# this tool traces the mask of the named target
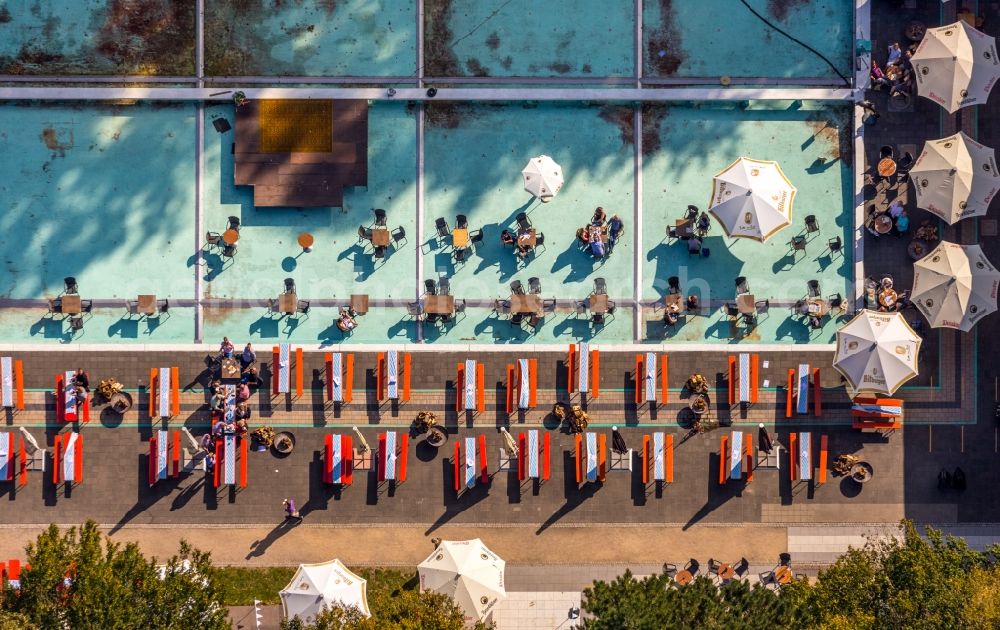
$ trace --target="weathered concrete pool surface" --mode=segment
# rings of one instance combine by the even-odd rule
[[[338,343],[346,338],[332,323],[352,293],[368,293],[376,303],[349,341],[415,341],[418,329],[406,309],[426,279],[450,278],[452,294],[470,304],[465,314],[446,327],[426,327],[424,338],[432,342],[534,342],[663,340],[732,343],[747,341],[830,342],[836,322],[811,333],[787,308],[805,293],[806,280],[818,279],[825,295],[848,294],[851,248],[834,255],[825,244],[834,236],[849,241],[849,155],[845,154],[848,108],[830,103],[664,104],[643,108],[642,207],[636,205],[634,109],[626,106],[578,104],[432,104],[425,115],[422,234],[417,233],[417,120],[414,107],[401,103],[375,103],[370,108],[369,187],[347,189],[344,208],[253,208],[251,189],[233,185],[232,131],[216,131],[218,120],[233,121],[232,105],[205,105],[200,234],[196,204],[196,104],[7,104],[0,106],[0,190],[2,194],[0,295],[6,300],[0,340],[72,340],[63,320],[47,316],[43,299],[60,294],[65,276],[76,276],[84,298],[98,301],[86,327],[86,341],[191,341],[200,301],[202,335]],[[689,203],[706,209],[712,176],[741,155],[778,160],[798,190],[793,224],[765,243],[726,239],[717,224],[706,240],[712,256],[693,258],[665,232]],[[556,309],[535,332],[512,326],[491,310],[493,300],[510,294],[509,282],[539,278],[543,297],[559,300]],[[610,256],[596,260],[579,248],[574,235],[599,205],[622,218],[627,231]],[[530,156],[549,153],[563,166],[567,184],[553,202],[543,205],[523,191],[520,171]],[[733,278],[746,275],[755,297],[777,303],[754,332],[734,330],[717,310],[734,296]],[[699,294],[707,310],[665,330],[655,307],[672,275],[680,277],[684,292]],[[385,208],[390,228],[407,234],[379,261],[357,237],[358,226],[371,225],[373,208]],[[524,261],[500,244],[500,231],[513,227],[516,214],[524,211],[546,242]],[[456,261],[448,238],[435,236],[435,218],[453,226],[459,213],[484,234],[466,261]],[[596,278],[605,278],[618,310],[604,325],[592,325],[576,305],[591,293]],[[285,277],[297,281],[299,297],[313,304],[308,316],[281,319],[267,314],[266,303],[281,292]],[[124,302],[146,292],[171,300],[177,309],[161,322],[125,318]],[[238,254],[230,259],[204,244],[204,232],[223,232],[231,215],[242,224]],[[804,254],[792,255],[787,243],[812,213],[821,225]],[[314,234],[316,245],[305,253],[295,240],[301,231]],[[633,314],[637,283],[643,324],[635,337]],[[641,243],[635,223],[641,215]]]

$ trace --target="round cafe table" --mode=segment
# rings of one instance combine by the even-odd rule
[[[789,583],[792,581],[793,575],[790,567],[786,566],[780,566],[774,573],[774,577],[778,584],[784,585]]]
[[[309,251],[314,243],[314,238],[312,234],[307,232],[303,232],[298,235],[297,242],[304,250]]]
[[[908,245],[908,254],[912,260],[918,260],[924,257],[929,251],[929,247],[927,242],[921,239],[915,239]]]
[[[719,567],[718,574],[719,578],[723,580],[728,580],[732,579],[735,575],[735,568],[730,565],[726,564],[721,564]]]
[[[877,170],[880,176],[885,177],[889,177],[893,175],[897,172],[897,164],[891,157],[887,157],[880,160],[877,166]]]
[[[905,28],[905,34],[908,39],[915,42],[922,40],[926,32],[926,26],[923,22],[917,21],[911,21]]]
[[[880,214],[875,220],[875,229],[878,234],[886,234],[890,232],[892,228],[892,221],[891,217],[885,214]]]
[[[675,575],[674,579],[677,584],[683,586],[690,584],[694,578],[690,571],[684,570],[679,570]]]
[[[239,232],[234,229],[227,229],[222,235],[222,240],[228,245],[234,245],[238,242],[239,236]]]

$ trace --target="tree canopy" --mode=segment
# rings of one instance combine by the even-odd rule
[[[901,538],[873,538],[860,548],[852,548],[812,581],[796,581],[777,591],[736,581],[718,587],[707,578],[701,576],[685,587],[675,587],[667,572],[637,580],[629,571],[609,583],[599,582],[584,590],[583,609],[590,615],[579,626],[591,630],[696,627],[710,628],[747,629],[787,626],[828,630],[853,630],[965,628],[1000,628],[1000,544],[981,552],[970,548],[963,539],[947,536],[929,527],[923,537],[911,523],[904,521]]]
[[[105,538],[92,520],[79,527],[63,531],[53,524],[26,548],[26,563],[31,568],[22,570],[19,590],[7,588],[0,603],[0,610],[20,615],[28,624],[44,628],[104,629],[173,628],[228,629],[230,624],[214,583],[210,556],[182,542],[178,554],[169,559],[161,570],[155,560],[144,557],[135,543],[121,545]],[[0,616],[1,625],[6,617]]]

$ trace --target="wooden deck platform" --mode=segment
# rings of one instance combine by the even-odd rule
[[[367,186],[368,105],[364,100],[285,100],[281,101],[250,101],[237,109],[235,131],[235,185],[254,185],[254,205],[260,207],[338,207],[343,205],[343,189],[348,186]]]

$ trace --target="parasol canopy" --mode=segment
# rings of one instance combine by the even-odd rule
[[[911,300],[927,319],[932,327],[947,327],[967,331],[982,317],[997,310],[997,292],[1000,273],[988,260],[979,245],[962,245],[941,240],[935,249],[914,264],[914,281]]]
[[[505,562],[489,549],[478,538],[464,541],[443,541],[418,567],[421,590],[432,590],[450,596],[463,611],[467,622],[475,622],[483,620],[502,598],[506,598],[504,583]]]
[[[909,172],[910,178],[914,185],[918,206],[931,212],[951,224],[963,218],[986,215],[990,203],[1000,188],[1000,178],[993,149],[977,143],[961,131],[954,135],[946,138],[926,142],[920,155]]]
[[[531,159],[522,171],[524,189],[536,197],[547,200],[559,193],[564,183],[562,168],[550,157],[545,154]]]
[[[852,398],[859,392],[868,392],[892,394],[904,383],[917,375],[917,361],[921,340],[900,313],[863,310],[837,332],[837,347],[833,365],[847,380],[849,393]]]
[[[938,103],[950,113],[969,105],[986,104],[992,88],[1000,77],[1000,64],[998,60],[995,38],[979,31],[964,21],[960,20],[953,24],[928,29],[911,59],[917,81],[918,94]]]
[[[297,616],[307,623],[326,608],[343,607],[355,607],[366,617],[371,616],[368,606],[366,592],[366,580],[353,573],[337,559],[317,564],[301,564],[290,582],[280,593],[284,615],[287,620]]]
[[[786,177],[777,162],[758,160],[742,157],[714,176],[709,211],[720,221],[729,237],[751,238],[763,242],[780,229],[790,225],[793,201],[797,190]]]

